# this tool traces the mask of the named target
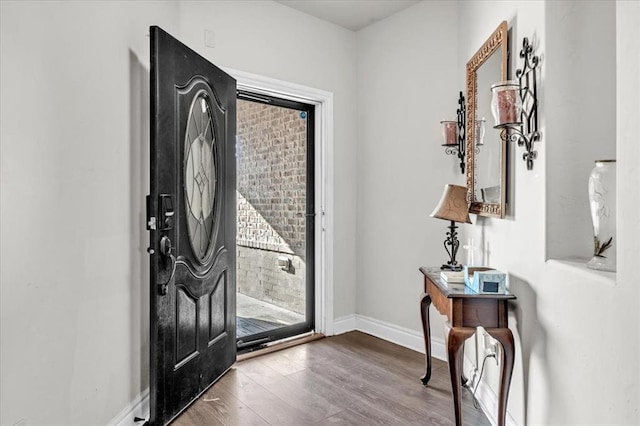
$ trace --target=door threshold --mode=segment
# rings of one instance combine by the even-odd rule
[[[241,362],[256,357],[281,350],[295,346],[307,343],[324,338],[326,336],[322,333],[311,332],[275,341],[265,344],[263,348],[237,355],[236,361]]]

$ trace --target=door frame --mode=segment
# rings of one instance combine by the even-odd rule
[[[237,80],[237,90],[252,92],[310,104],[315,106],[315,127],[314,131],[315,143],[315,211],[316,215],[315,234],[315,331],[327,335],[334,335],[334,293],[333,268],[334,216],[334,184],[333,93],[326,91],[233,69],[222,67],[220,68]]]

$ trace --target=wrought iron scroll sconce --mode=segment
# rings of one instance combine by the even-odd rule
[[[463,175],[465,171],[465,140],[466,118],[466,109],[465,98],[462,91],[459,94],[457,114],[457,121],[448,121],[444,120],[440,122],[443,126],[444,147],[446,155],[456,155],[460,161],[459,166]]]
[[[533,149],[534,142],[539,142],[542,136],[538,129],[538,118],[537,109],[538,105],[537,92],[537,75],[536,71],[539,64],[539,57],[533,54],[533,47],[526,36],[523,40],[523,46],[519,56],[524,59],[523,69],[516,69],[516,81],[506,81],[492,85],[493,96],[492,101],[492,112],[494,116],[496,129],[505,129],[509,130],[501,133],[501,137],[508,142],[516,142],[520,146],[524,146],[526,151],[523,155],[523,160],[527,163],[527,170],[532,170],[534,161],[537,157],[537,151]]]
[[[462,91],[459,94],[457,114],[457,121],[450,121],[444,120],[440,122],[443,126],[443,132],[445,152],[448,155],[456,155],[460,161],[460,170],[463,175],[465,171],[466,140],[465,136],[466,128],[466,107],[465,98]],[[483,145],[485,117],[476,121],[475,148],[475,154],[479,153],[480,147]]]

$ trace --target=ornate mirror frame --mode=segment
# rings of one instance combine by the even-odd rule
[[[506,142],[492,125],[488,125],[487,133],[495,133],[497,137],[485,143],[500,143],[499,159],[500,171],[500,197],[498,203],[486,203],[476,198],[476,148],[475,144],[476,136],[476,131],[478,88],[478,71],[481,67],[496,51],[500,50],[501,58],[500,66],[502,75],[496,75],[493,84],[507,79],[507,57],[508,53],[507,38],[508,25],[504,20],[468,62],[466,66],[467,102],[466,178],[467,182],[467,199],[470,204],[470,212],[483,216],[504,218],[505,214],[506,184],[506,152],[507,146]],[[490,86],[479,89],[489,91]],[[492,121],[492,116],[486,118]]]

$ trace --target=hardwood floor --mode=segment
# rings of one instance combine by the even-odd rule
[[[424,355],[360,332],[350,332],[239,362],[175,421],[174,425],[371,425],[455,425],[448,367],[446,363],[435,359],[430,384],[425,388],[418,379],[424,373]],[[483,413],[473,407],[471,394],[463,389],[463,421],[469,425],[491,425]]]

